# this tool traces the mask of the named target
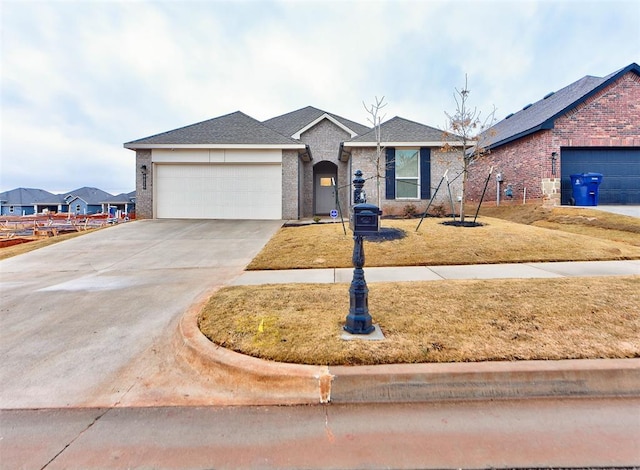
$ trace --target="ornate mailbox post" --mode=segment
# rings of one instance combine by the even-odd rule
[[[369,334],[375,330],[368,308],[368,291],[363,268],[365,261],[365,257],[363,245],[363,236],[379,232],[379,218],[381,211],[377,206],[361,202],[353,206],[350,221],[350,226],[354,234],[354,247],[352,260],[354,268],[353,279],[349,290],[350,294],[350,307],[344,330],[352,334]],[[363,201],[362,197],[364,181],[362,173],[359,169],[355,174],[354,185],[354,201]]]

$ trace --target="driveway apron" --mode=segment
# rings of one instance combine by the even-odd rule
[[[112,406],[126,402],[126,394],[137,388],[153,389],[152,376],[172,367],[170,345],[171,333],[183,313],[195,303],[201,302],[217,288],[235,279],[281,225],[279,221],[163,220],[143,220],[111,227],[0,262],[0,409],[93,406]]]

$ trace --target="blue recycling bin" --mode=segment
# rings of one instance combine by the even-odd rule
[[[598,206],[598,194],[599,186],[602,181],[603,175],[599,173],[584,173],[582,174],[574,174],[570,175],[572,188],[573,205],[582,206]]]

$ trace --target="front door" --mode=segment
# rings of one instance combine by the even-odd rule
[[[315,176],[315,214],[322,215],[328,215],[332,210],[336,209],[336,198],[335,187],[336,173],[317,173]]]

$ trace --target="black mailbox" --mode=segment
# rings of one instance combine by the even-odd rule
[[[377,206],[365,203],[353,205],[350,221],[350,227],[354,234],[354,236],[359,236],[373,234],[379,232],[379,218],[382,212]]]

